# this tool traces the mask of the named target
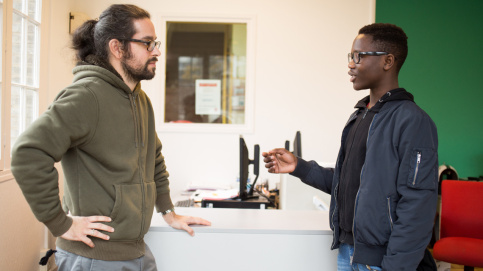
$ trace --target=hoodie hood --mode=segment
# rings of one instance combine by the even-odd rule
[[[93,77],[100,78],[119,90],[120,93],[127,98],[129,94],[137,95],[140,90],[140,83],[138,83],[133,91],[130,89],[117,72],[115,73],[109,69],[96,65],[90,64],[86,62],[80,62],[73,70],[74,77],[73,82],[74,83],[81,80],[86,78]]]
[[[414,96],[403,88],[398,88],[390,91],[383,95],[380,99],[371,109],[372,110],[376,112],[380,112],[379,111],[383,106],[386,102],[394,101],[399,100],[408,100],[414,102]],[[370,97],[369,95],[358,101],[358,102],[355,106],[355,108],[360,109],[365,109],[370,101]]]

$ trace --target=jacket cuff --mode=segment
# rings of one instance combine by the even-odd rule
[[[170,193],[169,192],[167,193],[159,194],[157,195],[156,204],[156,209],[158,213],[163,212],[167,211],[165,210],[173,209],[174,207],[170,197]]]
[[[306,161],[299,157],[297,157],[297,165],[295,169],[292,173],[289,173],[290,175],[303,179],[306,177],[310,170],[310,163]]]
[[[54,237],[58,237],[62,235],[69,230],[73,222],[72,218],[68,216],[62,211],[59,211],[53,219],[46,221],[43,222],[49,230],[53,235]]]

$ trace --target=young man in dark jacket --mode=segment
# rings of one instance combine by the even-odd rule
[[[394,25],[377,23],[361,28],[353,43],[352,49],[348,56],[350,81],[355,90],[370,89],[370,94],[355,105],[356,110],[350,117],[343,131],[341,145],[336,164],[334,169],[323,168],[312,161],[308,162],[295,156],[284,149],[275,149],[263,154],[268,171],[272,173],[289,173],[301,179],[304,183],[331,194],[330,215],[330,226],[334,233],[332,249],[339,248],[338,263],[338,270],[415,270],[423,257],[426,246],[430,241],[437,202],[438,173],[437,144],[437,134],[435,125],[429,116],[414,103],[413,96],[398,85],[398,74],[407,56],[407,37],[402,29]]]

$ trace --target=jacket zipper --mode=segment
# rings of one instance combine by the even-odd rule
[[[141,238],[143,231],[144,233],[145,222],[144,224],[145,216],[145,190],[143,177],[142,172],[142,165],[140,155],[138,158],[138,164],[139,170],[138,168],[139,173],[142,197],[141,216],[142,214],[141,226],[141,230],[139,234],[139,238]],[[133,94],[129,94],[129,96],[133,113],[134,124],[135,128],[135,145],[138,152],[139,154],[141,151],[138,147],[139,139],[138,135],[140,132],[140,120],[138,120],[138,115],[137,108],[135,100],[136,98]]]
[[[353,254],[350,259],[350,264],[352,264],[353,258],[355,254],[356,249],[355,240],[356,240],[355,235],[355,220],[357,205],[358,198],[360,190],[360,185],[358,191],[356,195],[354,209],[353,226],[352,228],[353,232],[353,237],[354,249]],[[362,177],[364,166],[363,164],[360,175],[360,184],[361,184]]]
[[[331,248],[334,249],[336,242],[335,234],[336,230],[334,223],[334,216],[338,207],[337,205],[338,191],[337,193],[339,183],[338,182],[334,190],[335,195],[334,196],[335,205],[334,210],[331,217],[332,219],[332,228],[334,229],[333,232],[333,242]],[[352,113],[344,127],[344,129],[348,126],[350,122],[354,120],[357,116],[357,110],[356,112]],[[339,157],[338,155],[336,163],[336,167],[338,167],[339,161]],[[340,171],[339,174],[340,176]]]
[[[414,186],[416,182],[417,176],[418,175],[419,167],[421,160],[421,152],[417,152],[417,158],[415,170],[414,175],[413,181],[412,185]]]
[[[331,221],[332,219],[332,228],[334,229],[333,232],[333,242],[331,247],[333,250],[336,242],[335,233],[336,231],[334,223],[334,219],[335,211],[337,208],[337,195],[338,185],[340,184],[337,184],[334,190],[334,193],[336,193],[334,198],[335,204],[334,210],[332,214]]]
[[[355,221],[357,206],[358,197],[360,192],[360,187],[361,187],[363,171],[364,171],[365,161],[361,169],[360,178],[360,183],[358,191],[356,195],[354,208],[353,227],[353,235],[354,249],[353,254],[350,260],[351,264],[352,264],[353,257],[355,256],[356,248],[356,242],[355,233],[356,235],[355,227],[356,229]],[[368,132],[366,143],[366,148],[370,137],[370,132],[375,119],[376,119],[377,115],[377,113],[376,113],[373,118],[369,127]]]
[[[393,229],[393,222],[391,214],[391,210],[390,197],[387,198],[388,212],[388,217],[390,222],[391,228],[391,233]]]
[[[364,114],[362,118],[363,120],[365,118],[367,114],[369,109],[366,107]]]
[[[131,104],[132,114],[133,112],[134,129],[135,143],[135,147],[138,148],[138,126],[139,126],[138,124],[136,108],[135,103],[133,96],[133,94],[129,94],[129,99]]]
[[[335,236],[336,229],[334,223],[334,216],[338,207],[337,205],[338,191],[337,193],[339,183],[338,182],[334,190],[335,195],[334,196],[335,205],[334,210],[331,217],[332,219],[332,228],[334,229],[333,232],[333,242],[331,248],[334,249],[336,242],[336,240],[339,240]],[[345,125],[344,128],[344,129],[348,126],[350,122],[357,118],[357,112],[359,111],[354,111],[356,112],[352,113]],[[339,155],[336,162],[336,167],[339,166]],[[339,173],[339,178],[340,176],[340,171]]]
[[[135,110],[138,122],[138,126],[137,130],[139,134],[139,143],[143,148],[144,146],[144,136],[142,122],[141,118],[139,117],[139,113],[137,107],[136,100],[138,96],[134,95],[133,96],[133,100],[134,110]]]

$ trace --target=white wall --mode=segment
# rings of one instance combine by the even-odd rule
[[[253,133],[244,135],[248,145],[260,144],[263,151],[282,146],[286,139],[292,140],[297,130],[302,131],[304,157],[326,163],[334,163],[339,143],[341,130],[356,101],[368,92],[356,93],[349,82],[346,55],[350,50],[352,41],[360,27],[374,21],[374,0],[248,0],[240,1],[206,0],[202,1],[194,0],[134,0],[129,2],[149,10],[154,17],[167,13],[215,14],[219,15],[242,14],[255,15],[257,21],[255,45],[256,54],[255,87],[255,116]],[[171,187],[175,196],[191,181],[213,181],[221,183],[234,183],[238,169],[238,134],[190,133],[176,133],[159,131],[159,136],[165,146],[163,150],[171,176]],[[70,38],[68,32],[69,12],[83,12],[95,19],[106,7],[118,1],[96,0],[43,0],[50,14],[42,19],[44,23],[50,25],[49,31],[42,32],[43,45],[41,65],[41,90],[40,105],[41,111],[45,110],[60,90],[72,82],[73,54],[69,48]],[[0,212],[3,218],[0,228],[2,244],[0,251],[0,270],[36,270],[40,250],[47,247],[53,238],[46,239],[44,226],[35,220],[15,181],[11,180],[0,183]],[[157,111],[162,112],[162,90],[158,77],[142,86],[149,94]],[[267,174],[262,168],[261,180],[270,178],[271,182],[279,181],[279,176]]]
[[[156,17],[165,14],[230,15],[245,14],[256,15],[255,74],[255,116],[253,133],[243,134],[251,151],[253,144],[260,144],[261,150],[265,151],[277,147],[283,147],[285,140],[293,140],[296,131],[300,130],[302,134],[303,156],[308,159],[334,164],[339,146],[341,130],[356,102],[369,92],[356,93],[352,88],[347,73],[347,55],[359,28],[374,21],[374,0],[248,0],[240,1],[206,0],[202,1],[194,0],[134,0],[128,2],[146,9],[151,13],[157,29],[161,29]],[[158,129],[159,136],[164,146],[163,151],[171,177],[171,187],[173,195],[177,194],[192,181],[199,181],[235,184],[238,170],[238,133],[190,133],[168,132]],[[58,74],[62,74],[62,84],[68,84],[70,80],[64,65],[68,59],[63,37],[52,37],[59,42],[52,42],[52,60],[63,65],[51,67],[52,90],[61,90]],[[85,13],[95,19],[106,7],[118,1],[96,0],[72,1],[72,11]],[[143,89],[149,94],[158,113],[163,111],[162,88],[159,76],[149,82],[143,83]],[[270,179],[271,185],[279,180],[278,176],[267,174],[262,164],[260,180]],[[52,25],[60,30],[62,25]]]
[[[72,7],[75,2],[74,0],[67,1],[57,0],[52,0],[51,17],[50,16],[51,26],[48,38],[50,43],[49,53],[49,61],[45,64],[49,72],[48,74],[49,82],[48,88],[41,90],[48,98],[45,104],[41,104],[41,108],[46,109],[48,105],[52,102],[58,93],[65,87],[72,82],[73,77],[72,70],[75,65],[73,50],[70,47],[69,22],[69,12],[76,11]]]
[[[34,270],[38,270],[38,262],[40,258],[40,252],[44,247],[44,241],[45,227],[37,221],[24,198],[16,182],[12,180],[0,183],[0,214],[2,218],[0,225],[0,238],[1,242],[0,249],[0,270],[17,270],[21,271]]]
[[[0,181],[0,215],[1,219],[0,228],[0,270],[15,270],[24,271],[39,270],[39,260],[42,251],[45,255],[45,249],[54,248],[53,239],[46,229],[44,225],[37,221],[24,198],[18,185],[13,178]],[[71,81],[72,75],[70,71],[72,66],[71,62],[65,60],[66,49],[62,47],[69,41],[68,28],[68,13],[71,9],[70,1],[44,0],[43,4],[41,33],[40,88],[40,111],[44,110],[61,88]]]

